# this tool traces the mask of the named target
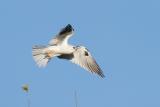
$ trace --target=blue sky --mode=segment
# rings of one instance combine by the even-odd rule
[[[27,0],[0,0],[0,47],[1,51],[0,84],[0,107],[26,107],[27,105],[25,93],[21,90],[21,86],[27,82],[30,86],[30,93],[31,107],[75,107],[74,102],[74,90],[76,90],[78,94],[78,107],[153,107],[160,107],[160,84],[159,86],[160,78],[160,13],[160,1],[158,0],[81,0],[77,1],[73,0]],[[32,46],[38,44],[47,44],[50,39],[63,27],[69,23],[72,24],[75,30],[75,35],[71,38],[70,43],[85,46],[89,49],[105,73],[106,78],[102,79],[97,76],[87,72],[79,67],[63,60],[56,58],[51,61],[46,68],[42,69],[38,68],[32,58],[31,51]]]

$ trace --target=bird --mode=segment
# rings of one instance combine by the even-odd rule
[[[99,65],[98,65],[96,61],[92,56],[88,49],[84,46],[79,45],[75,46],[68,43],[68,40],[73,36],[74,32],[74,30],[70,23],[68,24],[60,30],[58,34],[57,34],[49,41],[48,45],[36,45],[32,47],[32,55],[34,60],[39,67],[46,67],[46,66],[51,59],[55,57],[59,57],[57,58],[62,59],[68,60],[73,63],[78,65],[88,71],[92,73],[94,73],[98,75],[103,78],[105,77],[105,76],[102,70]]]

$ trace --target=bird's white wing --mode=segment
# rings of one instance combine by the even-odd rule
[[[61,30],[57,36],[52,39],[49,43],[49,45],[54,45],[63,44],[67,44],[68,43],[68,39],[73,35],[73,32],[74,30],[70,24],[69,24]]]
[[[81,47],[77,49],[73,54],[74,56],[72,60],[70,61],[72,62],[79,65],[83,68],[87,70],[95,73],[102,77],[104,77],[104,75],[101,69],[95,60],[91,55],[89,51],[85,48],[83,47]]]
[[[105,77],[102,70],[101,69],[95,60],[91,55],[89,51],[84,47],[79,47],[71,54],[65,54],[58,57],[60,58],[70,60],[71,62],[76,64],[80,66],[88,71],[93,72],[91,73],[95,73],[102,77],[102,78]]]

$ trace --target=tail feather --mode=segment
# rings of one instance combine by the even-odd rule
[[[50,59],[51,58],[47,57],[45,52],[46,46],[35,46],[32,48],[32,52],[33,58],[38,66],[41,67],[45,67],[48,63]]]

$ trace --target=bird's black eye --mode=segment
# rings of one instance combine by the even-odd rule
[[[84,56],[89,56],[88,52],[86,50],[84,54],[86,55]]]

